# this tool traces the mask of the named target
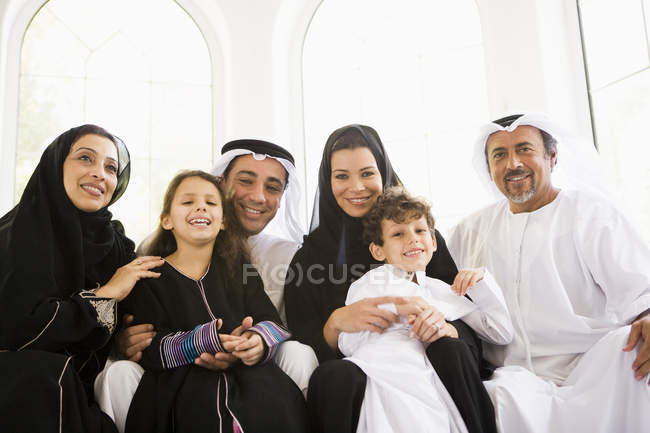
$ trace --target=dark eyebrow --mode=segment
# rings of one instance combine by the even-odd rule
[[[501,146],[502,147],[497,147],[491,150],[490,153],[492,156],[495,152],[500,151],[504,151],[505,149],[505,147]]]
[[[258,177],[257,173],[253,171],[247,170],[241,170],[236,173],[238,175],[248,175],[254,177]]]
[[[279,179],[275,177],[269,177],[265,180],[268,182],[277,183],[281,186],[283,186],[284,185],[282,181]]]
[[[76,149],[75,152],[82,150],[86,150],[91,152],[96,155],[97,155],[97,151],[94,150],[94,149],[86,147],[80,147]],[[112,161],[117,163],[118,161],[115,159],[111,157],[106,157],[106,159],[108,159]]]
[[[241,170],[236,173],[238,175],[247,175],[256,178],[259,176],[256,172],[249,170]],[[285,185],[284,184],[280,179],[271,176],[266,179],[266,182],[272,182],[277,183],[281,186]]]
[[[377,167],[375,166],[369,166],[365,167],[362,168],[358,170],[361,171],[359,172],[371,169],[377,170]],[[332,172],[340,171],[345,172],[349,172],[349,170],[345,169],[333,169]]]

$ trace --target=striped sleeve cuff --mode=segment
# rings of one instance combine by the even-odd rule
[[[198,326],[190,331],[178,332],[166,335],[161,339],[160,346],[160,356],[163,368],[168,369],[190,364],[202,353],[209,353],[213,354],[225,351],[218,336],[217,320],[215,320]]]
[[[247,330],[257,333],[262,339],[268,349],[264,358],[261,362],[265,362],[272,358],[277,350],[277,346],[284,341],[290,338],[291,334],[288,330],[272,321],[262,321]]]

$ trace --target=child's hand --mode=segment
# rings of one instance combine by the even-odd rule
[[[216,371],[225,370],[235,364],[239,360],[235,356],[229,353],[223,352],[217,352],[216,354],[202,353],[199,357],[195,359],[195,364],[204,368]]]
[[[416,317],[411,316],[409,322],[411,325],[410,336],[418,339],[426,343],[430,343],[440,337],[440,332],[446,323],[444,315],[433,306],[429,306],[423,312],[415,316]]]
[[[423,311],[429,307],[429,305],[422,297],[418,296],[413,296],[409,297],[404,297],[407,303],[400,304],[396,304],[397,315],[405,317],[414,316],[418,315]]]
[[[239,359],[231,353],[237,346],[245,341],[245,338],[238,335],[224,334],[219,334],[219,338],[224,348],[225,352],[218,352],[214,354],[208,353],[202,353],[199,357],[195,359],[195,364],[197,365],[214,371],[225,370],[235,364]],[[218,319],[217,324],[217,329],[221,329],[223,323],[222,319]]]
[[[455,278],[451,288],[457,295],[462,296],[466,294],[468,290],[472,289],[475,285],[477,283],[482,280],[485,274],[485,268],[481,267],[482,268],[469,269],[461,270]]]
[[[261,338],[257,333],[249,331],[245,331],[241,338],[245,340],[237,345],[232,353],[235,357],[241,360],[246,365],[251,366],[257,364],[261,359],[264,353],[264,346]]]

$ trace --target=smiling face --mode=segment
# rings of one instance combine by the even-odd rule
[[[232,200],[235,213],[244,231],[250,235],[258,234],[262,231],[275,215],[280,206],[280,202],[286,183],[287,172],[280,162],[270,157],[260,160],[255,159],[253,155],[248,154],[236,158],[227,174],[225,181],[225,186],[227,197]]]
[[[381,220],[383,245],[379,246],[373,242],[369,245],[371,253],[376,260],[390,264],[408,272],[424,271],[436,249],[436,243],[428,224],[425,216],[408,219],[401,224],[388,219]]]
[[[70,147],[70,151],[63,164],[63,183],[66,194],[76,208],[84,212],[95,212],[107,206],[113,195],[117,183],[118,163],[117,146],[108,138],[93,134],[87,134],[76,140]]]
[[[537,128],[527,125],[517,127],[513,132],[499,131],[492,134],[488,139],[486,145],[486,153],[491,178],[499,189],[510,202],[510,207],[513,213],[530,212],[540,208],[554,199],[558,190],[551,185],[551,172],[556,160],[556,155],[554,151],[547,155],[541,133]]]
[[[333,152],[331,158],[331,184],[332,192],[337,203],[346,214],[352,217],[362,217],[368,212],[383,190],[382,179],[372,152],[365,146],[352,149],[342,149]]]
[[[161,226],[166,230],[171,230],[179,248],[184,244],[201,245],[214,241],[223,226],[223,212],[221,196],[217,188],[213,183],[195,176],[186,178],[179,184],[172,201],[169,213],[161,216]]]

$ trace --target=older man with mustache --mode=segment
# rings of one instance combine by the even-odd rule
[[[542,115],[526,114],[505,117],[485,126],[474,150],[480,176],[506,198],[468,217],[455,228],[447,245],[459,268],[486,266],[494,275],[503,291],[516,330],[513,342],[506,346],[486,346],[485,357],[498,366],[492,379],[484,383],[494,403],[498,429],[503,432],[646,432],[650,427],[650,388],[647,383],[650,365],[650,248],[621,212],[586,179],[575,183],[580,189],[558,188],[551,177],[562,149],[571,151],[568,140],[563,141],[556,126]],[[567,175],[574,178],[584,177],[584,171],[568,167]]]

